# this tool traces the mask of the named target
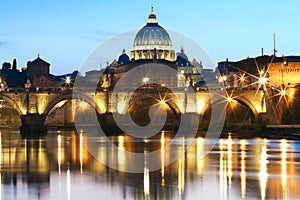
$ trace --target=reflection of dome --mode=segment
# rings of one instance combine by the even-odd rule
[[[154,59],[155,53],[158,59],[164,59],[172,61],[174,60],[175,54],[173,50],[172,49],[172,43],[169,35],[166,30],[159,25],[158,24],[156,16],[154,12],[152,7],[146,26],[139,30],[134,40],[133,46],[133,50],[131,52],[131,58],[134,58],[135,60],[142,59]],[[156,53],[154,51],[155,48],[156,52]]]

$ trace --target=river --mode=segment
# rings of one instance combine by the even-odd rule
[[[130,173],[124,172],[126,165],[134,165],[136,161],[131,158],[114,151],[103,138],[92,138],[96,147],[96,151],[90,152],[90,144],[86,135],[78,134],[74,131],[49,131],[46,137],[39,139],[22,139],[17,130],[1,130],[0,135],[0,199],[6,200],[13,199],[102,199],[168,199],[212,199],[300,199],[300,140],[270,140],[258,138],[250,139],[238,139],[230,137],[208,142],[205,138],[197,137],[184,153],[175,162],[168,165],[170,157],[162,148],[157,148],[160,153],[157,159],[163,168],[153,171],[146,168],[143,173]],[[154,146],[158,147],[162,144],[173,139],[167,134],[158,139],[146,141],[148,145],[143,141],[137,141],[126,135],[108,138],[115,143],[118,147],[130,152],[138,152]],[[99,161],[116,160],[115,170]],[[217,142],[210,151],[206,152],[203,159],[202,155],[205,145],[213,143]],[[186,143],[183,137],[179,140],[184,142],[173,147],[179,149]]]

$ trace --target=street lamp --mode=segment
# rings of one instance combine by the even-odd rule
[[[228,103],[232,102],[233,98],[229,96],[226,98],[226,100]]]
[[[281,96],[285,96],[287,93],[288,92],[284,89],[283,88],[280,92]]]
[[[263,85],[267,82],[267,78],[263,77],[260,77],[259,80],[260,84]]]
[[[70,77],[66,77],[66,83],[69,85],[71,82],[71,78]]]
[[[150,79],[148,77],[144,77],[142,80],[143,84],[147,84]]]
[[[281,76],[282,80],[281,83],[282,81],[282,86],[284,86],[284,66],[287,66],[288,63],[286,62],[288,61],[284,61],[281,65],[281,74],[282,78]]]

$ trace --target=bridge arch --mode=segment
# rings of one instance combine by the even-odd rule
[[[7,104],[10,104],[13,108],[13,109],[17,111],[17,112],[20,116],[26,114],[26,110],[23,110],[23,113],[21,109],[15,100],[14,100],[10,97],[4,94],[0,93],[0,99],[4,100],[5,101],[9,103]]]
[[[132,95],[128,102],[128,111],[134,121],[138,120],[141,116],[146,116],[146,119],[149,115],[148,116],[149,109],[150,107],[155,104],[162,104],[163,107],[164,105],[165,110],[167,113],[167,124],[174,124],[178,125],[180,122],[181,116],[181,112],[178,104],[178,100],[176,95],[171,92],[169,93],[161,93],[157,91],[153,91],[150,95],[146,93],[140,92],[134,95]],[[134,112],[138,110],[139,110],[141,114]],[[149,121],[150,123],[150,119],[149,117]]]
[[[259,119],[258,118],[259,113],[253,104],[247,99],[242,96],[240,96],[236,98],[232,98],[241,104],[247,106],[249,109],[250,107],[250,109],[254,116],[255,120]]]
[[[63,94],[58,96],[53,100],[48,103],[48,105],[45,110],[43,114],[46,116],[47,116],[53,107],[57,104],[65,100],[80,100],[85,102],[89,104],[92,108],[97,109],[97,105],[94,103],[93,99],[85,95],[75,96],[72,95],[74,94]]]
[[[227,109],[223,111],[225,112],[226,110],[226,116],[229,112],[228,113],[228,109],[231,104],[229,102],[228,103],[224,97],[218,97],[214,98],[205,105],[202,110],[200,114],[201,121],[204,120],[210,120],[211,114],[212,105],[224,103],[225,104],[224,109]],[[234,101],[239,104],[237,106],[235,109],[239,108],[238,107],[238,106],[242,106],[247,109],[248,109],[249,113],[248,114],[251,119],[251,122],[253,122],[257,121],[258,117],[258,113],[255,107],[251,102],[246,99],[242,97],[236,97],[238,98],[233,98],[233,102]],[[231,111],[234,112],[234,111],[235,110]],[[227,119],[227,116],[226,117]]]
[[[21,127],[22,125],[22,115],[26,114],[26,107],[22,107],[22,100],[18,101],[18,97],[17,99],[13,99],[15,94],[12,95],[12,97],[4,94],[1,94],[0,97],[1,101],[0,102],[0,126],[3,127],[15,127],[13,128]]]
[[[94,121],[94,117],[93,113],[96,112],[96,116],[98,113],[97,109],[98,107],[96,103],[95,104],[93,98],[89,97],[90,96],[79,94],[81,95],[76,96],[72,94],[62,94],[64,95],[60,95],[56,98],[49,102],[43,114],[44,115],[43,119],[44,118],[43,122],[45,126],[45,123],[50,123],[49,126],[51,123],[51,121],[49,122],[50,121],[47,122],[48,118],[49,115],[52,109],[56,107],[55,106],[61,102],[65,101],[80,100],[80,102],[84,102],[92,108],[87,110],[88,112],[89,118],[93,119],[93,120],[90,121]],[[75,117],[74,119],[70,121],[65,118],[67,116],[64,116],[62,120],[64,121],[63,124],[66,125],[70,123],[73,123],[73,120],[75,120]],[[79,111],[81,112],[80,115],[74,115],[81,117],[80,119],[82,119],[82,115],[83,110]],[[84,119],[84,123],[87,123],[86,119],[85,121]],[[73,115],[72,115],[73,117],[75,116]]]

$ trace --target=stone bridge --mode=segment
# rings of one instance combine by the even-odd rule
[[[248,111],[251,122],[256,122],[261,119],[266,120],[267,106],[265,98],[265,94],[264,90],[247,89],[245,90],[234,90],[222,91],[218,89],[210,91],[204,90],[196,91],[192,93],[177,89],[171,92],[165,89],[157,90],[149,90],[137,91],[132,94],[125,91],[114,92],[110,91],[94,91],[87,88],[81,89],[81,92],[77,91],[73,93],[72,88],[55,88],[36,91],[32,91],[20,89],[13,89],[0,92],[0,99],[10,105],[19,115],[21,119],[22,125],[21,129],[33,129],[37,131],[43,130],[46,118],[52,108],[59,103],[65,100],[77,99],[88,103],[96,110],[99,115],[104,115],[108,113],[117,113],[121,115],[130,110],[139,110],[138,105],[142,102],[148,102],[152,99],[156,99],[163,98],[165,103],[169,107],[173,114],[178,115],[188,113],[199,114],[201,121],[209,118],[212,105],[226,102],[226,107],[230,107],[234,110],[237,105],[242,107]],[[240,109],[239,112],[245,112]]]

